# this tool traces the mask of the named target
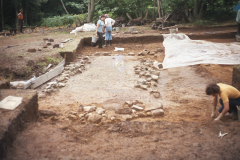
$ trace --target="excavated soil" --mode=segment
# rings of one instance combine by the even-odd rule
[[[222,122],[214,122],[210,117],[212,105],[212,97],[205,94],[205,88],[207,84],[213,82],[232,83],[232,75],[233,67],[221,65],[198,65],[161,70],[161,74],[156,88],[161,94],[161,98],[155,98],[150,95],[148,91],[143,90],[133,87],[139,78],[134,72],[134,66],[138,64],[141,57],[137,56],[126,56],[130,52],[138,53],[144,49],[148,49],[152,52],[158,48],[163,48],[162,42],[156,42],[149,40],[149,43],[141,43],[141,37],[137,43],[129,42],[120,42],[106,48],[102,49],[95,48],[88,45],[81,50],[81,54],[86,55],[90,55],[91,67],[81,74],[77,74],[69,79],[65,87],[45,98],[39,98],[39,109],[48,109],[56,112],[60,115],[57,120],[53,117],[40,116],[38,122],[34,123],[28,123],[26,128],[17,138],[13,144],[12,148],[8,150],[6,159],[71,159],[230,159],[236,159],[240,154],[239,122],[228,117],[224,117]],[[140,118],[136,118],[130,121],[120,122],[114,121],[110,123],[101,123],[97,125],[89,124],[82,124],[79,120],[73,121],[67,118],[71,110],[80,113],[78,110],[79,105],[94,105],[103,107],[109,110],[113,110],[121,107],[124,101],[142,100],[148,107],[162,102],[164,109],[164,116],[152,118],[150,117]],[[121,72],[114,67],[114,58],[118,58],[120,54],[124,60],[124,70]],[[144,57],[162,62],[164,58],[164,51],[156,54],[156,56],[150,56]],[[115,56],[93,56],[95,52],[112,52]],[[124,52],[114,52],[114,47],[121,47],[125,48]],[[220,131],[228,134],[222,138],[218,137]],[[221,43],[232,41],[228,39],[222,39]],[[43,85],[37,89],[40,91],[46,86]],[[215,41],[215,38],[207,40]],[[204,28],[202,33],[206,32]]]

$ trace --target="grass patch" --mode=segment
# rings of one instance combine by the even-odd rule
[[[48,65],[44,62],[39,62],[38,65],[41,66],[45,66]]]
[[[60,58],[46,57],[46,59],[49,63],[53,64],[57,64],[56,65],[60,63],[61,62],[61,58]]]
[[[23,34],[17,37],[17,38],[21,39],[24,38],[28,38],[32,36],[28,34]]]

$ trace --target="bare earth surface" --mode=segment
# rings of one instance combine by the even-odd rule
[[[214,65],[198,65],[161,70],[160,76],[157,89],[161,94],[161,98],[155,98],[145,89],[133,88],[140,76],[135,75],[133,67],[139,63],[139,56],[127,56],[126,54],[130,52],[138,53],[144,49],[152,51],[163,47],[162,43],[156,43],[144,44],[140,48],[131,42],[117,47],[125,47],[125,52],[113,52],[115,45],[100,50],[92,47],[85,47],[82,53],[86,55],[97,52],[102,52],[111,51],[116,56],[90,56],[91,64],[83,74],[78,74],[70,78],[65,87],[45,98],[39,98],[39,109],[45,109],[52,110],[60,114],[58,120],[53,120],[53,117],[48,117],[40,116],[38,121],[33,123],[27,123],[24,131],[19,134],[12,147],[8,150],[7,159],[46,160],[58,159],[62,160],[67,159],[165,159],[237,159],[240,155],[240,140],[239,135],[240,129],[239,122],[228,117],[224,117],[222,122],[215,123],[211,117],[210,119],[212,97],[205,95],[205,89],[206,85],[211,82],[220,82],[230,84],[232,83],[232,66]],[[115,110],[121,107],[125,101],[132,101],[139,100],[144,102],[148,108],[162,102],[164,110],[164,116],[156,118],[149,117],[139,118],[124,122],[114,121],[110,123],[102,123],[95,125],[90,123],[84,124],[77,120],[73,121],[67,118],[70,111],[74,111],[80,113],[78,110],[79,105],[93,105],[100,106],[108,110]],[[124,69],[121,73],[113,64],[115,59],[120,53],[124,60]],[[203,29],[197,34],[204,34],[205,32],[222,31],[233,32],[235,27],[223,28],[221,29]],[[164,54],[160,53],[155,57],[146,57],[162,62],[164,58]],[[229,134],[221,138],[218,137],[220,131]],[[150,29],[148,34],[159,34],[159,31],[152,31]],[[43,85],[36,90],[40,93],[45,86]],[[227,39],[222,40],[222,43],[232,41],[233,37],[231,40]],[[197,29],[190,29],[185,32],[191,33]]]

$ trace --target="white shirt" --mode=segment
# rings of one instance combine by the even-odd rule
[[[106,28],[107,27],[112,27],[114,24],[115,22],[116,21],[110,18],[106,18],[105,21]]]
[[[240,11],[239,9],[237,15],[236,20],[239,24],[240,22]]]

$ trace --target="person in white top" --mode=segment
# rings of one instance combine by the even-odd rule
[[[240,32],[240,9],[239,9],[237,14],[236,21],[238,25],[238,31],[237,33],[239,36]]]
[[[106,19],[105,20],[105,28],[106,26],[105,31],[105,48],[107,45],[107,41],[111,42],[110,43],[110,47],[112,44],[112,26],[113,26],[115,22],[116,21],[112,19],[107,15],[109,14],[105,14]]]

